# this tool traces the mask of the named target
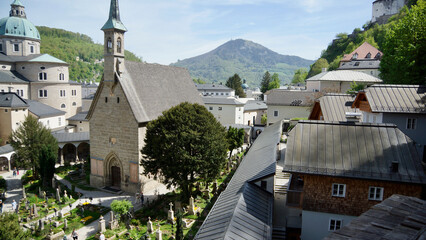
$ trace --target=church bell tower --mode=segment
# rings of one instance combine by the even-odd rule
[[[111,92],[113,92],[113,89],[117,82],[119,80],[124,68],[124,34],[127,30],[123,23],[121,22],[120,17],[119,7],[118,0],[111,0],[109,18],[102,28],[104,32],[104,61],[105,59],[104,68],[104,84],[111,88]]]

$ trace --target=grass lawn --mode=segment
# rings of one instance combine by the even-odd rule
[[[69,173],[75,171],[79,170],[81,168],[81,164],[75,164],[77,165],[67,166],[62,166],[58,168],[56,168],[55,172],[57,175],[70,182],[70,183],[83,190],[91,191],[96,190],[96,188],[90,187],[88,183],[88,178],[80,178],[76,176],[74,177],[70,176]]]

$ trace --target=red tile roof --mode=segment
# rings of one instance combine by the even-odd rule
[[[354,50],[352,53],[344,55],[344,56],[341,61],[342,62],[350,62],[351,60],[355,60],[355,59],[354,55],[357,54],[356,60],[362,60],[375,59],[378,53],[380,54],[380,57],[377,59],[380,59],[383,54],[383,53],[373,46],[366,42],[364,42],[361,46]],[[370,52],[370,56],[368,58],[367,56]]]

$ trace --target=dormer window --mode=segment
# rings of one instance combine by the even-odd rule
[[[107,43],[107,52],[110,53],[112,52],[112,48],[113,46],[111,38],[108,38]]]
[[[354,55],[353,53],[352,59],[357,59],[358,58],[358,54],[356,52]]]
[[[377,53],[375,57],[375,59],[380,59],[381,58],[381,54],[379,53]]]
[[[117,43],[117,53],[121,53],[122,46],[121,39],[122,38],[118,38]]]
[[[367,59],[370,59],[371,57],[371,53],[368,53],[366,56]]]

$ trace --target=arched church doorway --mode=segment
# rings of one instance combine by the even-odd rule
[[[121,171],[120,167],[114,166],[112,166],[111,169],[111,183],[112,187],[119,188],[120,190],[121,186]]]

